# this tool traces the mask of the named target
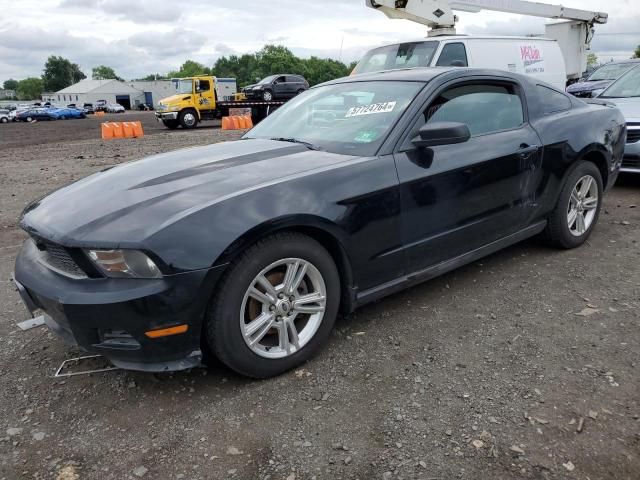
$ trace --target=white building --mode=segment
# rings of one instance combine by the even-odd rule
[[[141,103],[152,103],[155,108],[160,100],[175,93],[175,89],[171,81],[140,81],[124,82],[112,79],[110,80],[84,80],[54,93],[43,93],[42,100],[61,105],[73,103],[81,105],[87,103],[93,104],[99,100],[105,100],[108,104],[117,103],[128,109],[137,109]]]

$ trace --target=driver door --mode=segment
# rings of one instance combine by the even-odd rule
[[[209,79],[200,79],[196,81],[196,92],[198,105],[200,110],[210,110],[214,108],[215,102],[213,90],[213,86]]]
[[[427,103],[395,156],[400,183],[402,210],[402,234],[409,271],[417,271],[475,250],[519,230],[524,224],[524,206],[527,202],[531,167],[540,157],[540,139],[526,121],[524,99],[517,84],[506,82],[472,82],[454,83],[440,91],[433,100]],[[417,148],[411,142],[423,124],[441,121],[465,123],[469,128],[472,137],[464,143]]]

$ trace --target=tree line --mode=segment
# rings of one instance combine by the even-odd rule
[[[301,74],[312,85],[348,75],[355,66],[355,61],[349,65],[337,60],[312,56],[308,58],[301,58],[292,53],[288,48],[278,45],[265,45],[259,52],[248,54],[224,56],[220,58],[210,67],[192,60],[186,60],[179,69],[165,74],[156,73],[135,80],[144,80],[148,81],[175,78],[181,78],[202,75],[236,78],[239,87],[251,84],[269,75],[281,73]],[[43,91],[55,92],[87,78],[78,65],[60,56],[51,55],[47,60],[41,77],[31,77],[20,80],[9,79],[4,81],[3,88],[16,91],[19,100],[39,99]],[[111,67],[101,65],[92,68],[92,78],[96,80],[103,79],[113,79],[122,80]],[[597,65],[598,61],[596,54],[590,54],[587,61],[591,67]],[[640,58],[640,44],[635,50],[632,58]]]
[[[302,74],[311,85],[348,75],[356,64],[347,65],[334,59],[324,59],[313,56],[309,58],[296,57],[286,46],[266,45],[260,51],[250,54],[224,56],[218,59],[213,66],[209,67],[193,60],[186,60],[179,69],[162,74],[158,73],[137,79],[147,81],[203,75],[210,75],[236,78],[239,87],[253,83],[268,75],[280,73]],[[62,57],[52,55],[47,60],[41,77],[31,77],[20,80],[9,79],[4,81],[3,88],[16,91],[19,100],[27,100],[39,98],[43,92],[55,92],[87,78],[76,63]],[[92,69],[92,79],[113,79],[122,80],[111,67],[100,65]]]

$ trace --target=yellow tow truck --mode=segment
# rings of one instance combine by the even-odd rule
[[[206,120],[212,120],[229,115],[231,109],[242,109],[246,111],[250,110],[253,120],[257,122],[286,102],[283,101],[250,101],[241,93],[237,92],[236,80],[232,78],[220,78],[212,76],[194,76],[196,77],[178,78],[172,79],[176,89],[176,94],[162,99],[158,104],[155,114],[158,121],[162,122],[168,129],[175,129],[181,126],[186,129],[195,128],[199,122]]]

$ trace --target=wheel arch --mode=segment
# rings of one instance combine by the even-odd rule
[[[578,159],[585,161],[593,163],[597,167],[600,172],[602,179],[603,187],[605,190],[608,184],[609,176],[609,164],[607,160],[607,154],[603,147],[592,146],[589,150],[582,152]]]
[[[256,226],[242,234],[227,247],[215,262],[217,264],[225,264],[230,262],[245,249],[261,239],[274,234],[284,232],[295,232],[303,234],[315,240],[323,246],[331,256],[339,272],[341,284],[341,290],[340,311],[344,313],[351,312],[355,306],[354,280],[352,266],[338,226],[327,220],[313,215],[293,215],[274,219]]]

